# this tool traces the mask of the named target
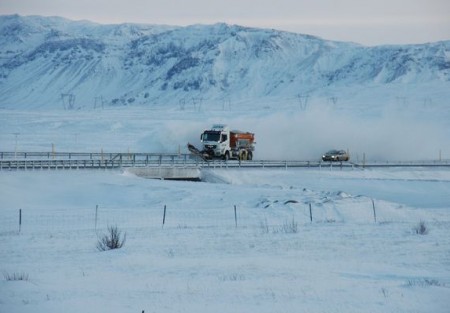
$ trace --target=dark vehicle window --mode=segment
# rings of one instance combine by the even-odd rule
[[[220,138],[220,132],[204,132],[203,136],[203,140],[206,141],[213,141],[218,142]]]

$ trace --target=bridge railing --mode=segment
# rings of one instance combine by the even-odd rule
[[[115,160],[119,159],[124,160],[148,160],[171,159],[169,160],[181,159],[185,160],[192,158],[192,154],[170,153],[135,153],[127,152],[123,153],[89,152],[0,152],[0,160],[42,160],[46,159],[59,160],[69,160],[73,159],[80,160]]]
[[[217,160],[205,161],[190,154],[164,153],[103,153],[67,152],[0,152],[0,169],[56,168],[107,168],[130,167],[162,166],[181,167],[190,166],[208,168],[290,168],[296,167],[311,168],[357,168],[388,167],[434,167],[445,166],[450,167],[450,160],[409,161],[347,162],[324,162],[320,160],[254,160],[250,161],[228,160]]]
[[[382,167],[450,167],[450,160],[399,161],[389,161],[367,162],[326,162],[319,160],[307,161],[309,160],[256,160],[248,161],[230,160],[226,161],[222,160],[212,160],[210,161],[197,161],[203,168],[240,168],[238,167],[247,168],[291,168],[295,167],[310,168],[359,168]]]

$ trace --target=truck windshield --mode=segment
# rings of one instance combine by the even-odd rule
[[[202,137],[203,141],[211,141],[218,142],[220,139],[220,132],[210,131],[205,131]]]

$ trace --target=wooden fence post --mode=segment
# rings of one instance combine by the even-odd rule
[[[375,224],[377,222],[376,215],[376,211],[374,201],[375,200],[371,199],[372,201],[373,210],[374,218],[374,219]]]
[[[97,231],[97,225],[98,211],[98,204],[96,205],[95,214],[95,231]]]
[[[163,220],[162,225],[162,229],[164,227],[166,215],[166,205],[164,205]]]
[[[22,217],[22,209],[19,209],[19,234],[21,231]]]
[[[310,221],[312,224],[312,206],[310,202],[309,204],[310,217]]]

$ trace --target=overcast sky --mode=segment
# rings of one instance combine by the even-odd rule
[[[208,24],[223,22],[246,26],[270,28],[314,35],[327,39],[356,42],[367,45],[389,44],[420,43],[450,39],[450,0],[276,0],[0,0],[0,14],[40,15],[47,16],[60,16],[76,20],[88,20],[100,23],[120,23],[124,22],[173,25]]]

